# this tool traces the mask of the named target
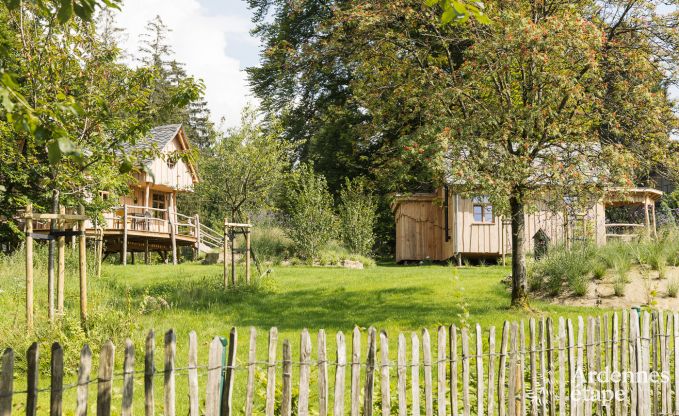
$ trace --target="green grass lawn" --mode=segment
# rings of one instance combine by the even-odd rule
[[[479,322],[486,331],[491,324],[497,327],[498,337],[504,321],[546,316],[575,316],[601,313],[601,310],[566,307],[533,300],[531,312],[509,309],[509,291],[500,281],[509,274],[509,269],[497,266],[460,268],[441,266],[409,266],[382,265],[364,270],[300,267],[274,267],[270,276],[259,280],[253,288],[225,291],[222,286],[222,267],[196,264],[136,266],[105,265],[101,279],[90,278],[91,331],[87,336],[78,329],[78,284],[74,269],[69,271],[67,286],[67,314],[61,325],[51,326],[46,322],[46,283],[43,269],[36,274],[36,333],[28,336],[23,328],[23,270],[15,263],[13,268],[5,264],[0,282],[0,306],[7,318],[0,326],[0,343],[17,349],[19,373],[24,369],[23,355],[29,341],[37,337],[41,342],[43,369],[47,370],[49,345],[55,338],[64,344],[68,374],[66,383],[73,382],[78,351],[83,342],[90,342],[95,354],[95,370],[99,343],[110,337],[116,342],[116,367],[120,368],[123,360],[122,341],[129,336],[137,347],[137,369],[143,368],[142,347],[146,332],[153,328],[157,333],[156,366],[162,368],[162,333],[172,327],[177,333],[177,367],[187,366],[188,332],[196,330],[199,341],[199,361],[206,365],[208,345],[214,335],[227,335],[233,325],[239,329],[238,359],[243,363],[247,353],[248,326],[258,330],[257,357],[265,361],[268,329],[275,325],[279,330],[279,346],[283,339],[291,340],[294,355],[298,355],[300,333],[305,327],[312,333],[313,357],[316,356],[316,333],[321,328],[327,331],[329,357],[334,357],[335,331],[342,331],[348,335],[355,325],[365,329],[371,326],[388,331],[393,346],[391,352],[395,355],[395,341],[399,332],[409,333],[426,327],[433,333],[438,325],[473,325]],[[245,373],[240,372],[237,379],[236,402],[241,403]],[[178,375],[178,398],[186,397],[186,375]],[[162,377],[157,380],[157,407],[162,412]],[[120,408],[121,380],[115,383],[114,407]],[[185,414],[187,404],[181,399],[177,414]],[[75,403],[72,390],[66,394],[65,403]],[[47,409],[48,394],[42,394],[41,407]],[[140,378],[135,385],[138,395],[144,386]],[[15,383],[23,388],[25,382],[21,373]],[[136,400],[136,412],[142,412],[142,401]],[[200,381],[202,398],[205,379],[203,374]],[[45,370],[43,386],[50,384]],[[74,411],[73,405],[66,408],[66,415]],[[21,397],[15,406],[23,406]],[[93,385],[91,394],[97,395]]]

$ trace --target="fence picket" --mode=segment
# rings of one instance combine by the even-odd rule
[[[282,373],[282,380],[283,382],[282,387],[281,416],[291,416],[292,400],[292,358],[289,340],[285,339],[283,342],[282,353],[283,368]]]
[[[164,359],[164,416],[175,416],[175,367],[176,343],[176,336],[174,331],[171,329],[166,332],[164,339],[165,354]]]
[[[247,368],[248,374],[246,390],[245,407],[245,412],[246,416],[251,416],[253,412],[254,399],[256,354],[256,329],[252,326],[250,329],[250,333]]]
[[[546,356],[546,321],[544,317],[539,322],[538,331],[538,336],[540,344],[539,349],[540,373],[540,377],[539,381],[540,385],[540,412],[541,416],[547,416],[547,393],[548,387]]]
[[[672,402],[671,377],[671,361],[670,354],[672,350],[671,337],[674,317],[672,313],[668,313],[667,316],[664,341],[665,339],[665,352],[663,364],[663,371],[667,377],[663,378],[663,383],[665,390],[665,397],[667,414],[674,414],[672,413],[678,409],[673,409]]]
[[[510,329],[509,353],[508,390],[508,416],[516,416],[521,413],[520,402],[517,392],[517,381],[520,377],[517,370],[518,366],[518,325],[512,322]]]
[[[553,347],[553,322],[550,316],[546,321],[547,359],[548,389],[547,388],[548,397],[547,401],[549,408],[549,416],[556,416],[556,411],[555,380],[555,375]]]
[[[407,416],[407,398],[406,394],[407,386],[406,361],[407,363],[406,350],[406,342],[404,334],[400,333],[398,337],[397,356],[397,386],[398,408],[398,416]]]
[[[189,400],[189,416],[200,416],[199,401],[198,370],[198,346],[197,335],[195,331],[191,331],[189,334],[188,368],[188,378]]]
[[[457,348],[457,329],[455,325],[451,325],[449,329],[449,345],[450,351],[449,355],[450,371],[450,381],[449,379],[451,396],[451,412],[452,416],[458,416],[458,390],[457,386],[458,382],[458,371]]]
[[[328,369],[326,345],[326,335],[325,331],[321,329],[318,334],[318,376],[319,398],[319,416],[327,416],[328,412]]]
[[[35,416],[37,411],[38,391],[39,369],[39,354],[38,345],[35,341],[27,350],[27,388],[26,411],[26,416]]]
[[[126,339],[125,346],[125,352],[123,368],[123,394],[121,412],[121,416],[132,416],[133,412],[132,406],[134,390],[134,364],[135,358],[134,345],[130,339]]]
[[[462,354],[461,358],[462,362],[462,389],[463,411],[464,416],[470,416],[470,402],[469,393],[470,375],[469,352],[469,340],[467,328],[462,328],[461,333],[461,342]]]
[[[51,355],[50,370],[51,374],[50,395],[50,416],[61,416],[62,412],[63,386],[63,350],[59,343],[56,342],[52,344],[51,351]]]
[[[589,372],[596,371],[595,360],[595,345],[596,341],[594,336],[595,332],[595,323],[592,317],[589,317],[587,322],[586,343],[587,364]],[[583,401],[582,402],[584,406],[584,415],[588,416],[592,415],[592,405],[595,404],[591,401]],[[587,388],[593,391],[597,389],[595,381],[592,381],[592,385],[588,384]],[[578,362],[578,370],[581,374],[585,374],[584,372],[580,372],[584,369],[580,366],[580,359]],[[581,343],[579,341],[579,349]]]
[[[447,412],[446,391],[447,393],[446,378],[446,339],[447,335],[445,326],[439,326],[438,331],[437,360],[437,398],[438,416],[446,416]]]
[[[411,335],[411,389],[412,403],[411,414],[414,416],[420,416],[420,387],[419,383],[420,371],[419,365],[420,349],[418,334],[414,332]]]
[[[673,323],[674,355],[674,407],[675,411],[679,412],[679,313],[674,312],[673,317]]]
[[[641,345],[639,327],[639,317],[636,311],[632,310],[630,314],[629,325],[630,323],[630,346],[629,350],[630,364],[630,371],[635,372],[640,371]],[[630,411],[631,416],[636,416],[639,411],[639,397],[640,393],[638,384],[636,378],[631,378]]]
[[[363,416],[372,416],[373,412],[374,375],[376,357],[376,330],[373,326],[368,329],[368,346],[366,360],[366,375],[364,393],[364,399]]]
[[[569,379],[568,383],[569,391],[569,414],[573,415],[577,415],[576,396],[575,392],[576,390],[576,377],[575,370],[576,372],[575,347],[575,339],[573,331],[573,327],[571,319],[567,319],[568,352],[568,364],[569,372],[568,370]]]
[[[538,416],[538,398],[537,377],[538,374],[537,369],[537,360],[536,356],[537,340],[537,327],[535,318],[530,318],[529,323],[529,338],[530,336],[529,345],[530,350],[529,353],[530,368],[531,382],[531,388],[532,392],[531,397],[531,414],[534,416]]]
[[[389,346],[387,332],[383,330],[380,333],[380,382],[381,404],[382,416],[389,416],[391,413],[390,379]]]
[[[206,416],[218,416],[220,407],[220,381],[222,377],[222,366],[223,346],[220,338],[216,336],[213,339],[210,344],[208,360],[205,408],[205,412]]]
[[[6,348],[2,356],[2,363],[0,377],[0,416],[10,416],[12,409],[13,386],[14,366],[14,351],[10,348]]]
[[[600,341],[600,347],[603,351],[603,366],[599,366],[599,371],[606,370],[610,373],[611,365],[611,356],[613,348],[609,339],[609,334],[608,315],[603,315],[599,322],[601,327],[601,333],[603,338]],[[611,416],[611,402],[602,400],[602,404],[605,409],[606,416]],[[602,387],[602,393],[611,390],[610,377],[605,383],[604,387]]]
[[[629,311],[623,310],[622,314],[621,331],[620,354],[621,370],[622,374],[627,374],[629,367],[630,334],[629,329]],[[629,386],[626,378],[622,378],[621,388],[626,399],[628,396]],[[621,404],[621,416],[628,416],[628,400],[623,400]]]
[[[359,416],[360,408],[360,370],[361,366],[360,361],[361,337],[359,327],[354,327],[352,334],[352,353],[351,376],[351,416]]]
[[[500,351],[499,369],[498,378],[498,412],[499,416],[505,416],[507,412],[507,403],[505,393],[506,389],[505,387],[507,355],[508,349],[510,325],[509,321],[505,321],[503,327]]]
[[[345,392],[345,376],[347,360],[346,359],[346,346],[344,334],[341,331],[336,334],[336,343],[337,347],[336,354],[336,373],[335,377],[334,406],[333,416],[344,416]]]
[[[299,381],[298,414],[300,416],[308,416],[309,412],[309,395],[310,373],[310,369],[309,365],[311,356],[311,342],[308,330],[304,329],[301,334],[300,341],[300,370]]]
[[[153,416],[155,411],[154,394],[154,387],[153,389],[154,382],[153,378],[155,373],[154,357],[155,343],[155,334],[153,330],[150,330],[145,340],[144,377],[145,410],[145,416]]]
[[[558,327],[558,353],[559,385],[559,395],[558,399],[559,415],[564,416],[566,415],[566,360],[567,355],[566,348],[566,322],[564,318],[560,316]]]
[[[272,327],[269,332],[268,354],[267,369],[266,405],[265,410],[267,416],[274,416],[276,383],[276,368],[277,348],[278,332],[276,327]]]
[[[478,323],[476,326],[476,367],[477,373],[477,415],[484,415],[484,372],[483,355],[482,328]]]
[[[611,330],[611,370],[613,374],[618,374],[620,370],[619,335],[619,318],[617,313],[614,313],[612,317]],[[621,408],[621,401],[613,399],[613,414],[616,416],[620,416]],[[616,392],[620,391],[620,381],[617,377],[613,382],[613,391]]]
[[[584,374],[584,366],[585,342],[585,332],[586,328],[582,317],[578,315],[577,349],[576,370],[577,374]],[[585,414],[586,407],[582,395],[585,388],[585,380],[579,377],[577,377],[575,381],[575,388],[578,393],[576,399],[575,405],[577,414],[581,415]]]
[[[234,326],[230,332],[228,346],[227,364],[223,382],[223,386],[221,406],[220,413],[221,411],[221,416],[231,416],[233,413],[232,409],[233,403],[233,389],[235,378],[236,361],[237,341],[237,330]]]
[[[115,346],[110,340],[103,344],[100,353],[100,357],[98,373],[97,402],[97,416],[110,416],[111,412],[111,403]]]
[[[422,331],[423,366],[424,374],[424,384],[425,406],[425,416],[433,416],[432,382],[431,355],[431,345],[430,336],[428,331],[425,327]]]
[[[490,325],[489,332],[489,353],[488,376],[488,391],[487,395],[488,399],[488,416],[494,416],[495,392],[495,341],[496,343],[495,327]]]
[[[88,345],[86,343],[81,351],[77,383],[77,399],[75,416],[87,416],[88,397],[90,377],[92,357],[92,353]]]
[[[642,357],[642,371],[646,371],[646,374],[650,374],[650,337],[651,317],[648,312],[644,311],[642,317],[641,343]],[[642,398],[643,402],[642,409],[644,415],[651,415],[651,391],[650,380],[645,380],[642,384],[643,395]]]

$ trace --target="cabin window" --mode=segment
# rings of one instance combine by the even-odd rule
[[[166,205],[165,194],[159,193],[152,193],[152,208],[159,210],[166,210]],[[154,216],[158,218],[164,217],[164,212],[158,211],[154,211]]]
[[[100,196],[103,202],[104,201],[108,201],[110,196],[109,192],[105,191],[100,191]]]
[[[490,203],[488,197],[477,197],[473,199],[473,210],[474,222],[479,223],[486,223],[490,224],[494,222],[493,207]]]

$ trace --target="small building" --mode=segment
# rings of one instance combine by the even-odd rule
[[[429,260],[434,261],[444,261],[455,258],[499,258],[511,253],[511,223],[509,219],[498,214],[488,199],[482,196],[467,198],[444,187],[433,193],[424,193],[397,196],[392,205],[396,229],[396,262]],[[664,194],[656,189],[644,188],[617,189],[609,189],[603,198],[582,211],[575,211],[567,208],[557,213],[545,204],[537,204],[536,209],[526,214],[524,239],[527,251],[533,251],[536,233],[541,232],[553,244],[570,244],[579,240],[587,240],[602,245],[613,239],[630,239],[635,237],[639,231],[645,229],[652,233],[656,233],[655,214],[655,204]],[[640,222],[607,222],[607,210],[623,206],[641,211]]]
[[[105,254],[119,253],[123,263],[127,263],[127,254],[144,253],[147,262],[149,252],[159,252],[163,258],[168,258],[169,254],[176,254],[178,248],[189,247],[197,251],[207,252],[220,245],[222,237],[216,232],[201,224],[198,216],[193,213],[180,213],[177,209],[177,195],[181,193],[192,192],[194,186],[199,180],[195,166],[181,155],[190,151],[190,144],[181,124],[172,124],[153,128],[147,137],[128,149],[135,153],[152,155],[142,162],[145,166],[145,171],[134,173],[134,182],[130,184],[130,192],[120,198],[112,211],[103,213],[104,223],[100,224],[89,221],[85,224],[87,236],[96,236],[99,228],[103,231],[104,249]],[[33,225],[36,232],[49,230],[49,223]],[[104,191],[101,196],[106,199],[110,196]]]

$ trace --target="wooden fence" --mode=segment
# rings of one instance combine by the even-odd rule
[[[83,346],[76,384],[64,386],[63,351],[59,344],[52,344],[50,360],[51,380],[49,388],[38,390],[38,351],[35,343],[27,352],[27,390],[15,391],[13,385],[14,352],[8,349],[3,353],[0,380],[0,416],[11,415],[12,399],[19,394],[26,394],[26,415],[35,415],[38,393],[50,393],[50,415],[62,415],[64,391],[77,388],[77,402],[68,404],[68,411],[80,416],[87,415],[88,401],[96,401],[96,415],[111,414],[113,381],[122,380],[122,416],[133,415],[133,399],[137,393],[144,396],[144,415],[154,415],[155,400],[162,400],[164,415],[175,416],[175,396],[178,374],[186,374],[189,414],[210,416],[260,412],[269,415],[408,415],[560,415],[679,415],[679,315],[657,311],[638,313],[634,310],[599,317],[553,320],[549,318],[516,323],[505,322],[500,335],[491,326],[486,332],[478,325],[473,328],[439,327],[432,347],[432,335],[425,329],[407,336],[401,333],[392,341],[384,331],[367,330],[367,345],[362,346],[363,335],[359,327],[353,330],[350,341],[342,332],[336,333],[335,354],[327,355],[325,331],[318,331],[316,354],[312,352],[311,334],[302,330],[299,351],[294,360],[290,342],[283,339],[280,354],[277,328],[272,328],[268,335],[268,357],[264,362],[256,359],[257,332],[254,328],[249,331],[248,349],[242,352],[245,360],[237,360],[237,330],[232,328],[225,351],[221,338],[215,337],[210,344],[207,363],[198,363],[198,340],[194,332],[189,335],[188,367],[176,367],[176,335],[170,330],[164,336],[164,369],[154,369],[155,338],[152,330],[146,339],[143,367],[135,364],[135,348],[129,340],[124,347],[124,360],[121,371],[114,371],[114,345],[109,341],[102,346],[96,376],[91,375],[92,354],[88,346]],[[616,400],[585,400],[584,392],[604,394],[611,391],[618,394]],[[154,398],[154,384],[162,377],[163,397]],[[589,378],[588,373],[612,371],[609,379]],[[208,376],[203,391],[199,392],[199,371]],[[88,385],[97,383],[97,397],[88,397]],[[143,379],[143,391],[135,391],[135,378]],[[657,380],[642,376],[653,372],[664,375]],[[266,372],[264,377],[256,377],[256,369]],[[613,377],[616,372],[622,372],[622,378]],[[298,377],[293,381],[293,366]],[[234,398],[234,391],[243,392]]]

